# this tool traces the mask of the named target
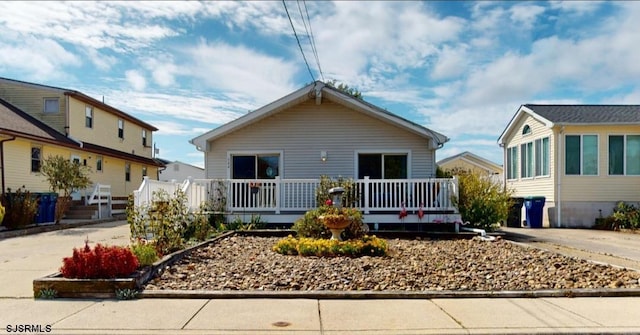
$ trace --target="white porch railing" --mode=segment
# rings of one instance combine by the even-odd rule
[[[111,185],[98,184],[94,185],[93,191],[90,195],[85,197],[85,205],[89,205],[98,204],[98,219],[101,219],[105,217],[111,217],[113,213],[112,204]]]
[[[315,191],[321,181],[317,179],[288,179],[252,180],[230,179],[187,179],[183,184],[172,182],[161,182],[145,178],[139,189],[134,192],[134,205],[139,206],[151,203],[153,192],[164,189],[171,195],[178,189],[182,189],[185,193],[191,209],[195,210],[204,202],[219,196],[226,197],[226,212],[272,212],[277,215],[284,211],[291,212],[305,211],[316,207]],[[457,197],[457,178],[401,179],[383,180],[366,178],[355,181],[358,198],[356,205],[367,215],[373,212],[398,211],[403,207],[409,211],[415,211],[421,208],[425,211],[437,211],[458,213],[451,199]]]

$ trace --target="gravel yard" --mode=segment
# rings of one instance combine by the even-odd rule
[[[344,257],[326,258],[279,255],[271,250],[272,246],[280,239],[273,237],[254,237],[232,236],[194,251],[179,262],[165,269],[161,275],[146,284],[145,290],[259,290],[278,291],[333,290],[337,291],[354,290],[396,291],[479,290],[486,291],[591,288],[639,288],[640,272],[596,264],[583,260],[533,248],[525,248],[503,240],[489,242],[478,240],[410,240],[388,239],[390,254],[385,257],[370,257],[350,258]]]

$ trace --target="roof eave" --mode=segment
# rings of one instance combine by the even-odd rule
[[[504,145],[504,141],[507,136],[511,133],[513,125],[518,121],[523,114],[528,114],[538,121],[542,122],[545,126],[549,128],[553,128],[555,124],[551,121],[547,119],[536,113],[531,109],[524,105],[521,105],[508,124],[501,134],[497,141],[500,146]]]

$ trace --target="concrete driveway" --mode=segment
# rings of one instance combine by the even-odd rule
[[[635,233],[608,231],[588,229],[554,228],[542,228],[538,229],[502,227],[500,230],[505,233],[506,239],[536,247],[551,250],[572,256],[585,258],[595,261],[633,269],[640,270],[640,234]]]

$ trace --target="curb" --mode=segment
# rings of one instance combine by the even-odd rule
[[[138,294],[138,298],[173,299],[326,299],[427,299],[472,298],[521,298],[594,297],[640,297],[640,289],[632,289],[582,289],[519,291],[429,291],[414,292],[400,291],[202,291],[180,290],[155,290],[143,291]]]
[[[95,219],[87,221],[83,221],[75,223],[60,223],[56,224],[54,223],[42,225],[31,227],[22,228],[14,230],[8,230],[0,231],[0,240],[10,238],[30,235],[53,231],[68,229],[89,225],[104,223],[107,222],[120,221],[123,219],[112,217],[114,218],[99,219]]]

